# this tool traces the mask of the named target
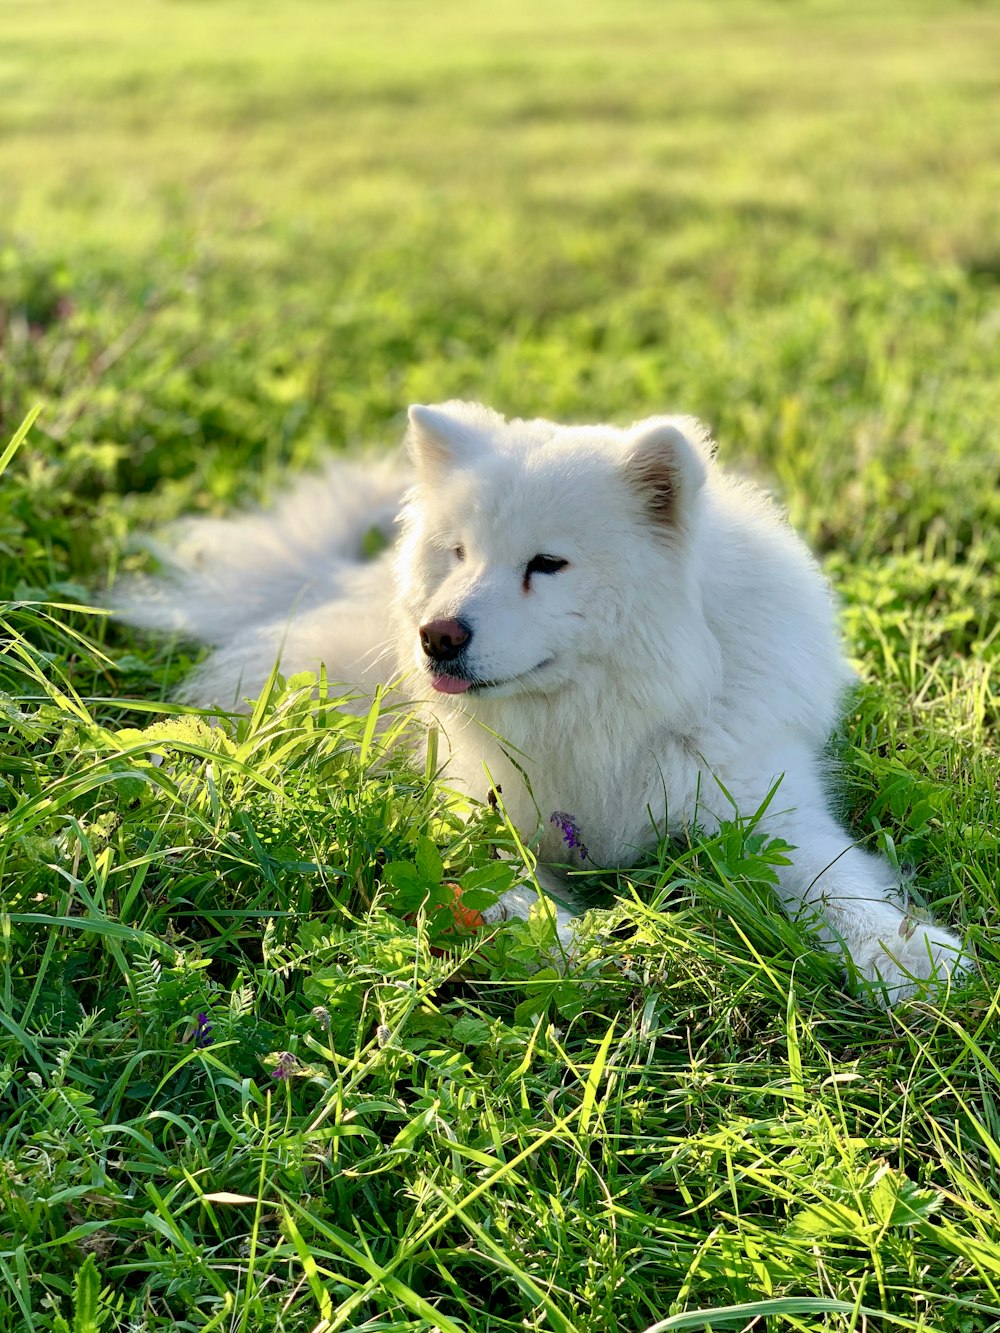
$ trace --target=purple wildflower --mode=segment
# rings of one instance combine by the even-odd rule
[[[550,815],[550,823],[555,825],[560,831],[568,850],[577,852],[582,860],[587,859],[587,848],[582,840],[578,826],[572,816],[564,812],[556,811]]]
[[[197,1018],[193,1035],[194,1045],[196,1049],[203,1049],[211,1045],[213,1041],[212,1032],[213,1026],[209,1021],[209,1015],[204,1012],[199,1012]]]
[[[276,1067],[271,1072],[271,1077],[279,1081],[289,1079],[296,1071],[298,1067],[298,1061],[294,1054],[287,1051],[279,1053]]]

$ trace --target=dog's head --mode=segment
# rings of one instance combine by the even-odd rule
[[[463,706],[483,696],[546,695],[572,684],[595,665],[603,672],[646,672],[664,665],[664,635],[684,635],[695,583],[691,571],[702,489],[712,450],[704,430],[690,418],[656,417],[625,430],[612,427],[566,427],[543,421],[509,421],[479,405],[450,402],[441,407],[411,407],[409,441],[418,479],[405,512],[398,577],[413,660],[432,691],[462,698]]]

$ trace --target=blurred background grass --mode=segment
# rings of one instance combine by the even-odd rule
[[[704,415],[734,457],[781,484],[797,522],[813,539],[863,552],[921,540],[939,514],[963,542],[996,522],[1000,241],[1000,160],[996,148],[1000,19],[992,6],[951,4],[613,3],[302,3],[24,3],[0,0],[0,306],[5,312],[3,427],[9,433],[30,401],[45,403],[40,432],[60,443],[48,466],[67,467],[65,446],[81,448],[106,489],[141,492],[163,477],[178,483],[139,519],[270,488],[278,465],[304,461],[323,445],[394,436],[407,401],[473,395],[510,412],[618,421],[669,408]]]

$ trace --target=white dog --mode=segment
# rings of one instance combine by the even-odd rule
[[[179,630],[216,648],[187,688],[190,701],[229,706],[260,691],[278,657],[285,673],[326,665],[329,677],[366,689],[400,677],[410,696],[428,700],[450,743],[449,776],[483,798],[499,783],[509,816],[525,838],[535,839],[541,862],[628,866],[659,837],[758,812],[778,784],[759,826],[797,848],[778,875],[785,908],[814,922],[824,947],[848,954],[857,972],[891,1001],[967,967],[957,935],[908,914],[888,863],[855,847],[827,810],[822,754],[850,676],[838,639],[830,592],[814,561],[760,492],[719,472],[706,431],[689,417],[658,417],[625,429],[506,420],[480,405],[451,403],[409,411],[413,474],[393,463],[333,464],[325,478],[307,478],[272,512],[189,525],[161,580],[128,588],[118,603],[126,618],[150,628]],[[397,514],[402,529],[393,549],[368,562],[360,555],[367,533],[390,530]],[[515,890],[502,907],[521,915],[531,898]]]

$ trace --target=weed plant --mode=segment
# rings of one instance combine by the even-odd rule
[[[423,6],[387,1],[0,3],[0,439],[5,443],[0,518],[0,1330],[22,1333],[327,1333],[387,1329],[625,1333],[720,1328],[979,1332],[1000,1327],[1000,993],[998,989],[1000,553],[1000,176],[996,151],[1000,18],[981,3],[590,0]],[[884,1012],[777,910],[770,890],[781,849],[744,822],[594,881],[584,952],[565,972],[545,916],[485,933],[462,929],[450,907],[456,882],[470,911],[486,905],[518,872],[500,810],[468,808],[405,744],[414,722],[382,698],[368,712],[332,681],[275,678],[245,716],[210,719],[169,704],[194,650],[133,636],[99,610],[107,583],[150,560],[129,538],[181,515],[265,500],[327,450],[396,440],[406,403],[468,395],[514,414],[625,422],[667,409],[702,415],[720,438],[724,461],[775,488],[834,579],[860,681],[830,759],[853,836],[896,860],[916,901],[965,931],[980,965],[963,991]]]

